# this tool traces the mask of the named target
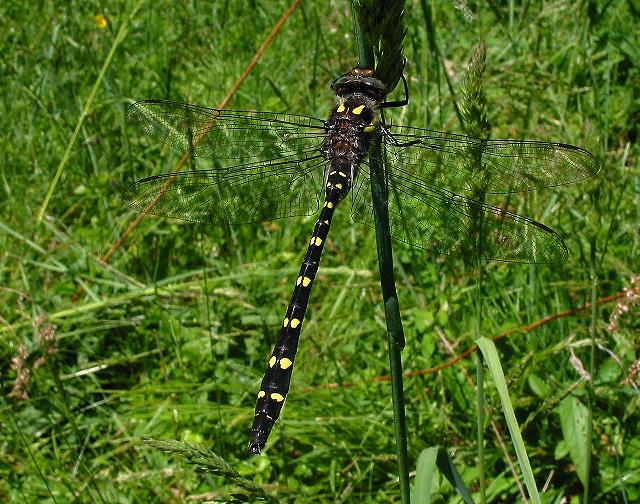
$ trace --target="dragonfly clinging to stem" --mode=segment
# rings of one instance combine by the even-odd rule
[[[522,192],[571,183],[596,174],[600,166],[592,154],[579,147],[561,143],[483,139],[444,132],[386,124],[381,117],[381,108],[405,105],[409,100],[404,76],[405,100],[386,103],[387,88],[371,69],[356,67],[334,81],[331,86],[339,100],[326,121],[308,116],[280,113],[213,109],[168,101],[146,100],[132,104],[127,117],[149,135],[193,157],[213,158],[227,166],[206,170],[189,171],[153,176],[137,181],[127,189],[123,198],[129,206],[154,214],[208,224],[238,224],[316,213],[323,193],[323,203],[284,318],[277,343],[267,361],[267,369],[258,393],[249,451],[260,454],[281,410],[288,392],[299,339],[311,291],[335,210],[351,190],[353,194],[352,217],[356,221],[373,226],[372,202],[367,180],[369,146],[375,135],[381,135],[386,154],[385,173],[389,191],[389,217],[391,237],[416,247],[447,254],[475,252],[480,258],[519,262],[554,263],[565,261],[568,252],[560,236],[545,225],[473,198],[478,194]]]

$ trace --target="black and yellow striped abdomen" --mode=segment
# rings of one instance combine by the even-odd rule
[[[309,300],[309,296],[319,267],[321,256],[329,231],[334,212],[338,205],[350,191],[356,176],[358,167],[368,150],[371,133],[375,130],[374,113],[371,103],[364,98],[354,96],[338,105],[327,122],[327,133],[322,152],[327,160],[327,168],[325,202],[317,222],[295,284],[294,290],[285,315],[278,340],[269,358],[266,372],[263,378],[257,400],[249,450],[253,453],[260,453],[281,411],[288,392],[301,330]]]

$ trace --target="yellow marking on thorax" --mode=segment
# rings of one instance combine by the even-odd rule
[[[344,112],[345,108],[344,103],[340,103],[336,110],[339,114],[340,113]]]
[[[365,109],[365,105],[363,104],[364,105],[360,105],[352,110],[353,114],[358,115]]]
[[[287,327],[289,323],[289,319],[287,318],[284,319],[283,327]]]
[[[300,320],[298,319],[292,319],[291,322],[291,326],[293,329],[297,328],[300,324]]]
[[[375,129],[375,128],[379,121],[379,119],[376,115],[372,120],[370,125],[368,125],[365,127],[364,127],[363,131],[367,133],[372,133]]]
[[[304,277],[302,280],[302,284],[305,288],[306,287],[311,283],[311,279],[308,277]]]
[[[312,237],[310,244],[311,245],[313,245],[315,243],[316,246],[320,246],[322,244],[323,240],[319,237]]]
[[[339,189],[342,189],[343,185],[342,187],[342,184],[336,184],[335,187]]]
[[[270,396],[270,398],[278,402],[280,402],[284,401],[284,396],[278,393],[272,393]]]
[[[296,281],[296,285],[300,285],[300,284],[302,281],[302,276],[299,276]]]
[[[293,362],[289,359],[287,358],[282,358],[280,362],[280,366],[282,369],[286,369],[290,367],[291,366]]]
[[[272,356],[269,360],[268,365],[269,363],[269,367],[273,367],[275,364],[277,360],[275,356]]]
[[[341,177],[346,178],[347,176],[344,172],[340,171],[339,174]]]
[[[329,225],[329,221],[328,220],[325,220],[322,222],[326,224]]]
[[[332,206],[334,206],[332,202],[328,202],[327,205],[327,207],[330,209],[334,207]]]
[[[262,398],[266,395],[265,391],[260,390],[258,394],[258,398]]]

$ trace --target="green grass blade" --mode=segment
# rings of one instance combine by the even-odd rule
[[[536,504],[540,504],[540,498],[526,451],[524,443],[509,395],[506,382],[495,344],[490,340],[483,337],[476,341],[481,351],[488,366],[490,372],[494,380],[500,398],[503,411],[511,436],[513,444],[521,469],[524,481],[529,493],[531,500]]]
[[[107,56],[104,61],[102,67],[85,103],[64,153],[58,165],[53,179],[50,184],[48,190],[37,214],[37,222],[40,223],[42,219],[64,169],[68,162],[80,131],[89,113],[98,89],[101,84],[110,65],[116,50],[123,41],[127,33],[131,22],[142,5],[145,0],[140,0],[133,8],[129,15],[125,17],[115,38]]]
[[[381,287],[384,303],[391,377],[391,385],[398,467],[400,499],[403,504],[410,504],[409,466],[407,442],[408,437],[406,419],[401,352],[405,346],[405,342],[394,276],[388,204],[388,189],[386,184],[381,145],[381,137],[378,133],[372,143],[369,154],[371,187]],[[377,2],[358,0],[353,2],[353,7],[360,65],[371,61],[372,52],[375,57],[377,74],[382,71],[384,75],[378,75],[387,86],[387,90],[391,90],[400,78],[404,62],[400,56],[404,35],[403,0],[393,0],[383,7]]]
[[[445,448],[439,450],[437,458],[437,466],[441,473],[446,477],[449,482],[458,493],[465,503],[470,504],[475,504],[470,492],[466,486],[461,476],[455,467],[453,460]]]

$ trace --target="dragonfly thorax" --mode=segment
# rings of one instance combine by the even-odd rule
[[[321,151],[327,162],[327,190],[337,187],[340,191],[339,199],[343,198],[352,187],[360,164],[366,155],[368,151],[372,136],[378,127],[379,121],[376,101],[363,93],[351,93],[343,98],[334,109],[326,123],[326,135]],[[338,174],[338,178],[334,180],[334,174]],[[339,176],[342,172],[346,177]]]

